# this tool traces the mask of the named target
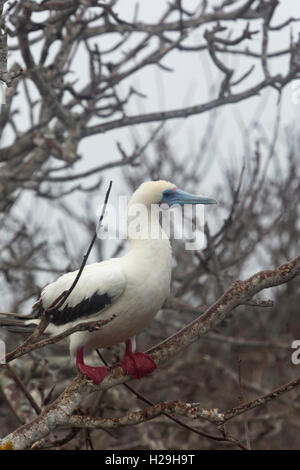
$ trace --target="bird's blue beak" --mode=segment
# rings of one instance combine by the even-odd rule
[[[202,204],[206,205],[211,204],[217,204],[216,200],[211,198],[205,197],[200,196],[188,193],[176,188],[164,190],[162,194],[162,198],[160,204],[164,203],[169,205],[170,207],[176,205],[180,205],[182,206],[186,204],[194,205],[198,204]]]

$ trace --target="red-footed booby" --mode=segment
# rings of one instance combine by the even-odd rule
[[[83,354],[84,350],[109,347],[123,342],[127,343],[124,359],[119,363],[133,378],[140,378],[150,373],[157,367],[151,356],[141,352],[132,352],[132,340],[147,325],[162,306],[170,291],[172,254],[169,240],[160,226],[158,212],[151,211],[151,205],[156,204],[171,207],[177,204],[216,204],[214,199],[193,195],[180,190],[172,183],[160,180],[145,182],[133,193],[128,205],[128,226],[134,217],[135,207],[143,207],[141,222],[147,224],[147,230],[132,233],[129,229],[130,249],[124,256],[85,266],[77,284],[62,306],[50,316],[50,323],[45,332],[58,334],[83,321],[112,320],[98,330],[92,331],[77,331],[70,336],[70,355],[76,358],[76,363],[82,373],[96,383],[100,383],[108,372],[106,367],[93,367],[85,364]],[[78,272],[74,271],[63,275],[42,290],[40,299],[33,307],[35,319],[26,321],[26,323],[38,323],[43,313],[62,293],[70,288]]]

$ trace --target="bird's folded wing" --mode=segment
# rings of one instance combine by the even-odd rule
[[[51,322],[56,325],[61,325],[78,320],[83,320],[102,311],[114,303],[124,291],[126,286],[126,278],[117,259],[111,259],[105,262],[92,264],[85,267],[74,289],[65,302],[58,311],[54,311],[50,318]],[[78,271],[74,271],[63,275],[54,282],[46,286],[41,293],[40,312],[48,308],[61,293],[69,289],[77,275]]]

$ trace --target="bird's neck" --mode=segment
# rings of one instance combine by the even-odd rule
[[[129,218],[128,223],[128,236],[131,246],[129,250],[122,259],[125,264],[127,270],[137,283],[142,283],[146,281],[150,290],[150,286],[154,287],[157,291],[162,293],[156,297],[159,299],[161,294],[164,297],[170,285],[172,266],[172,257],[171,246],[168,238],[159,223],[159,216],[155,219],[148,214],[143,220],[139,220],[143,229],[137,225],[135,231],[134,224],[134,220],[132,226]]]
[[[158,283],[160,279],[171,279],[172,261],[172,252],[170,243],[168,238],[160,239],[146,238],[142,239],[130,239],[131,246],[130,249],[124,257],[124,261],[126,261],[127,265],[132,266],[132,272],[136,273],[141,282],[147,278],[150,283],[151,278],[155,273],[155,278]]]
[[[132,215],[128,215],[127,222],[128,237],[131,244],[131,252],[133,251],[136,253],[140,252],[151,256],[151,254],[156,255],[160,254],[171,258],[171,247],[169,239],[167,235],[160,225],[158,214],[147,210],[140,213],[136,216]]]

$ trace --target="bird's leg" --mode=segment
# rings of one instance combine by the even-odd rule
[[[76,363],[83,374],[94,381],[94,383],[98,384],[102,382],[107,373],[107,368],[103,366],[101,367],[95,367],[89,366],[84,363],[83,352],[83,347],[81,347],[77,349],[76,358]]]
[[[148,355],[144,353],[140,352],[132,353],[132,343],[130,339],[126,341],[126,348],[124,358],[120,363],[123,369],[128,372],[131,377],[136,378],[141,378],[151,373],[157,366],[154,360]]]

